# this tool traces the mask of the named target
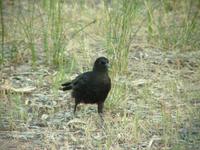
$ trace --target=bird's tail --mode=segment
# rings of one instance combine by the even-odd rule
[[[67,82],[61,85],[63,86],[59,89],[64,91],[72,89],[72,83],[71,82]]]

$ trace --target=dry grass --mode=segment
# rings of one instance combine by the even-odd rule
[[[38,149],[157,149],[186,149],[198,149],[200,145],[200,115],[199,108],[200,104],[199,83],[200,66],[199,19],[199,1],[171,1],[167,0],[159,1],[133,1],[129,0],[106,2],[83,0],[79,2],[46,1],[48,0],[29,2],[21,0],[13,3],[3,2],[3,16],[4,33],[1,27],[2,38],[1,42],[2,48],[1,56],[0,89],[0,136],[0,149],[9,149],[10,145],[14,145],[15,149],[31,149],[37,145]],[[112,79],[112,90],[105,104],[105,124],[101,124],[94,105],[80,105],[77,116],[72,116],[73,102],[69,93],[60,92],[58,88],[61,82],[72,78],[79,73],[90,69],[96,57],[106,55],[110,60],[112,66],[110,72]],[[31,87],[37,87],[32,91]]]

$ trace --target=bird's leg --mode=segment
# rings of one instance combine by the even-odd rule
[[[100,127],[105,130],[105,125],[103,117],[103,111],[104,103],[103,102],[99,102],[98,105],[98,113],[100,117],[101,122],[100,123]]]
[[[101,114],[103,113],[103,104],[104,103],[100,102],[98,104],[98,113]]]
[[[101,102],[99,102],[98,105],[98,113],[101,119],[102,121],[103,119],[103,108],[104,104]]]
[[[77,104],[78,106],[79,102],[76,98],[75,100],[74,111],[74,115],[75,115]]]

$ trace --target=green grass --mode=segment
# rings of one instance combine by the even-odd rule
[[[94,60],[99,56],[103,55],[108,57],[111,63],[110,75],[112,79],[112,89],[105,103],[105,120],[106,128],[99,133],[104,135],[96,135],[96,130],[99,131],[97,123],[98,121],[92,112],[89,116],[84,112],[89,108],[82,109],[78,112],[81,120],[87,124],[81,127],[85,141],[81,141],[75,132],[69,133],[69,143],[79,143],[92,149],[95,145],[101,149],[118,149],[126,147],[134,149],[139,149],[144,145],[153,149],[189,149],[194,147],[199,144],[199,133],[194,129],[198,129],[199,117],[199,107],[190,102],[194,99],[199,99],[199,94],[195,91],[188,91],[191,85],[191,89],[198,81],[199,68],[195,68],[192,75],[193,78],[187,80],[180,75],[190,72],[185,68],[173,67],[165,63],[165,58],[161,57],[161,65],[151,65],[154,60],[144,59],[134,61],[134,53],[138,48],[144,50],[151,51],[158,50],[163,54],[178,52],[176,53],[198,52],[200,47],[200,42],[199,9],[200,1],[185,0],[173,1],[169,0],[153,1],[126,0],[106,1],[99,1],[85,0],[69,2],[58,0],[49,1],[47,0],[31,2],[20,0],[13,5],[1,1],[1,44],[0,61],[2,70],[8,66],[13,66],[17,67],[26,64],[33,66],[35,72],[39,72],[41,68],[50,73],[47,75],[39,75],[33,73],[29,77],[37,81],[33,82],[38,89],[32,93],[41,93],[52,98],[50,101],[56,101],[63,97],[58,90],[60,83],[67,80],[70,80],[72,75],[85,71],[90,70]],[[26,123],[28,119],[24,98],[32,98],[34,97],[17,94],[9,94],[9,99],[3,91],[0,95],[5,100],[0,102],[0,112],[4,110],[3,108],[9,106],[6,110],[7,114],[1,113],[1,118],[8,117],[9,130],[14,130],[18,127],[14,120],[21,120]],[[10,79],[15,72],[11,69],[0,81],[3,84],[5,78]],[[46,134],[45,143],[50,147],[57,146],[55,141],[52,145]],[[141,85],[135,85],[133,82],[143,78],[145,82]],[[49,125],[50,131],[56,132],[57,128]],[[57,111],[52,111],[48,115],[53,116]],[[59,107],[58,112],[64,111],[62,107]],[[69,132],[67,124],[64,132]],[[43,87],[46,83],[46,76],[49,84]],[[149,69],[155,69],[154,74]],[[67,104],[65,105],[70,105],[70,98]],[[92,140],[95,136],[98,140]],[[41,120],[39,116],[36,120]],[[158,140],[152,138],[156,136]],[[0,123],[3,124],[3,119]],[[178,55],[176,61],[178,62]]]
[[[11,94],[11,93],[6,97],[9,99],[10,103],[1,102],[0,104],[1,108],[1,113],[0,117],[1,119],[0,123],[1,129],[5,128],[6,129],[13,130],[20,129],[20,123],[26,123],[28,116],[26,108],[24,102],[23,104],[22,95],[20,94]]]
[[[1,13],[0,11],[1,17],[1,49],[0,60],[0,64],[2,64],[2,63],[4,60],[3,61],[4,57],[4,26],[6,25],[4,25],[3,10],[3,1],[1,0],[0,3],[0,9]]]

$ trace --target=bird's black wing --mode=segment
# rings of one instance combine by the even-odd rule
[[[90,79],[91,73],[92,72],[86,72],[76,77],[72,82],[72,88],[74,89],[85,88],[83,87],[87,86],[88,83]]]
[[[78,76],[73,80],[69,82],[63,83],[62,86],[61,90],[65,91],[68,90],[72,89],[76,89],[85,88],[83,87],[87,86],[89,79],[91,75],[91,72],[86,72],[82,74],[81,74]]]

